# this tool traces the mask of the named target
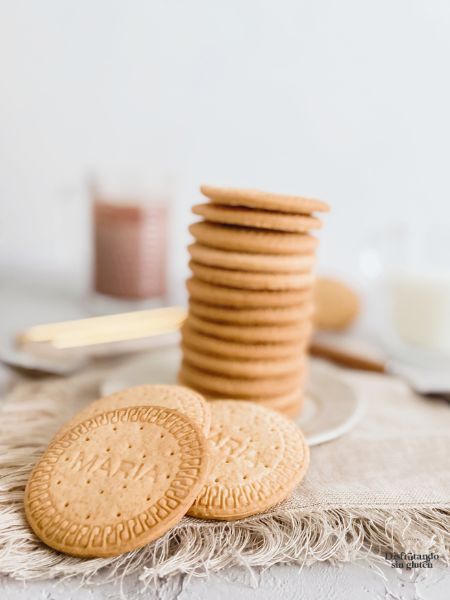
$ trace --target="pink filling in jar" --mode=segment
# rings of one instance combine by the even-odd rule
[[[96,292],[113,297],[131,300],[144,300],[164,297],[166,293],[166,253],[168,209],[166,201],[142,202],[123,199],[113,200],[96,196],[93,200],[94,274],[94,287]]]

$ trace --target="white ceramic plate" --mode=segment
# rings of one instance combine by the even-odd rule
[[[347,382],[338,369],[324,362],[313,360],[311,364],[309,380],[306,388],[306,398],[304,411],[297,421],[303,431],[310,446],[317,445],[337,438],[348,432],[356,423],[361,413],[361,401],[354,388]],[[108,395],[134,385],[157,383],[170,384],[176,383],[177,370],[180,363],[181,353],[179,347],[166,347],[133,358],[117,369],[104,381],[101,387],[101,395]]]

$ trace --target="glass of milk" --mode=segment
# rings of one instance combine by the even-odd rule
[[[401,269],[393,271],[388,277],[391,300],[391,313],[393,325],[401,338],[406,343],[425,347],[429,349],[450,354],[450,271],[428,271],[417,269]]]
[[[450,356],[450,228],[437,226],[411,231],[403,226],[395,226],[379,235],[375,235],[369,248],[363,253],[363,257],[374,273],[378,270],[378,278],[383,284],[386,298],[385,307],[388,313],[390,329],[405,346]]]

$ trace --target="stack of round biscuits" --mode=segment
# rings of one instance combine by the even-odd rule
[[[306,352],[312,330],[314,269],[317,239],[308,232],[321,227],[321,221],[312,213],[328,210],[328,205],[318,200],[296,196],[280,195],[251,190],[213,187],[204,185],[200,189],[210,202],[193,206],[193,213],[204,218],[189,228],[196,241],[189,248],[192,276],[187,283],[189,295],[189,313],[182,330],[183,360],[179,375],[180,382],[199,391],[211,400],[226,397],[258,402],[293,417],[299,413],[303,405],[303,387],[306,371]]]

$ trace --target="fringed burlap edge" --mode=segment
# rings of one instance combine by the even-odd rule
[[[394,510],[378,507],[363,511],[355,507],[310,508],[301,510],[282,505],[265,514],[233,523],[209,522],[185,519],[163,537],[142,549],[112,559],[78,559],[53,551],[38,541],[26,523],[23,510],[23,491],[32,466],[65,417],[61,408],[66,405],[70,413],[70,396],[80,392],[80,386],[73,389],[63,382],[52,382],[44,384],[25,384],[16,388],[4,402],[0,415],[0,573],[19,579],[43,579],[81,576],[85,582],[117,582],[131,573],[138,573],[144,587],[160,578],[182,573],[194,576],[202,576],[229,566],[268,567],[276,563],[310,564],[317,561],[350,561],[368,559],[372,562],[383,562],[385,552],[415,551],[437,554],[441,560],[449,562],[450,531],[448,526],[450,511],[434,507]],[[96,377],[82,379],[82,388],[92,386]]]

